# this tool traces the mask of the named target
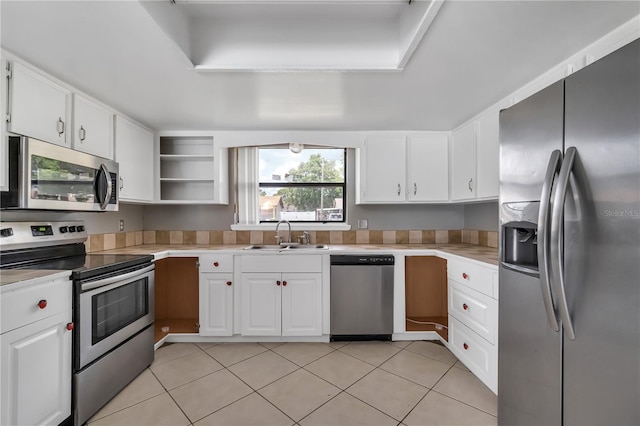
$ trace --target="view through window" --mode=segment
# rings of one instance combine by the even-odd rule
[[[305,148],[299,153],[292,152],[286,147],[281,148],[259,148],[259,216],[260,222],[278,221],[284,219],[289,221],[316,222],[345,222],[344,204],[346,189],[345,169],[346,149],[338,148]]]

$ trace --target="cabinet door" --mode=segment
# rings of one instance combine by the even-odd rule
[[[231,336],[233,333],[233,274],[207,273],[200,273],[199,282],[199,311],[200,335],[209,336]]]
[[[0,414],[0,425],[59,424],[71,414],[71,332],[66,327],[71,320],[71,311],[66,311],[4,334],[0,337],[1,357],[1,375],[0,382],[2,398]]]
[[[476,131],[475,122],[472,122],[454,131],[452,135],[452,200],[462,200],[475,198],[476,194]]]
[[[478,122],[477,147],[477,189],[476,194],[477,198],[497,198],[499,193],[499,111],[497,110],[484,115]]]
[[[317,273],[282,273],[282,336],[318,336],[322,335],[322,291],[321,274]]]
[[[0,100],[6,100],[4,101],[0,101],[0,178],[0,191],[7,191],[8,189],[8,142],[6,130],[7,130],[7,123],[6,119],[8,111],[6,110],[7,106],[7,101],[6,103],[8,85],[3,83],[4,84],[0,84]],[[0,67],[3,71],[3,77],[6,77],[6,74],[7,60],[3,58],[0,61]],[[8,81],[4,79],[1,81],[5,82]]]
[[[71,92],[19,63],[13,62],[10,83],[10,120],[7,127],[10,132],[28,136],[45,141],[63,146],[70,146],[70,140],[67,136],[67,116]]]
[[[112,112],[88,99],[76,94],[74,96],[74,120],[73,149],[113,160],[113,116]]]
[[[252,336],[281,336],[281,298],[282,278],[280,273],[241,273],[241,334]]]
[[[151,202],[154,198],[154,138],[151,132],[132,122],[120,116],[116,116],[115,136],[116,160],[119,164],[120,184],[120,200],[125,201],[134,201]]]
[[[448,137],[447,133],[435,134],[409,136],[407,144],[408,171],[407,180],[407,192],[409,201],[448,201]]]
[[[363,149],[361,169],[361,199],[366,203],[405,201],[406,161],[406,145],[404,136],[376,136],[368,138]]]

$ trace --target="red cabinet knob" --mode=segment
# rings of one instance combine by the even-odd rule
[[[462,305],[464,310],[468,310],[468,305],[466,303],[462,303],[464,304]]]
[[[47,305],[47,300],[43,299],[38,302],[37,305],[40,309],[45,309]]]
[[[465,343],[463,343],[463,347],[466,351],[468,349],[468,345]]]
[[[286,286],[287,284],[286,280],[285,282],[284,280],[282,283],[283,286]]]
[[[74,329],[74,323],[72,322],[68,323],[67,322],[66,328],[69,332],[70,331]]]
[[[281,282],[280,281],[276,281],[276,285],[279,286],[281,285]]]
[[[462,275],[463,279],[468,279],[468,274],[464,273]]]
[[[217,262],[215,262],[213,263],[214,267],[218,267],[219,265],[219,263]]]
[[[232,282],[231,281],[227,281],[226,284],[226,285],[231,286],[232,284]]]

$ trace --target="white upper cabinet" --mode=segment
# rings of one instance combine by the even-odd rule
[[[452,179],[451,186],[451,201],[474,199],[476,196],[476,125],[475,121],[453,131],[452,136],[452,157],[451,165],[452,169],[451,174]]]
[[[448,201],[448,135],[444,133],[431,133],[426,135],[409,136],[407,144],[407,159],[408,163],[407,178],[407,200],[412,201],[423,202]]]
[[[497,199],[499,194],[499,110],[495,108],[484,113],[477,118],[452,132],[452,157],[451,161],[452,173],[451,200],[456,201]]]
[[[373,203],[439,202],[448,201],[448,133],[429,132],[423,134],[370,136],[366,140],[357,160],[357,186],[356,202],[360,204]]]
[[[120,186],[120,201],[149,202],[154,201],[154,136],[152,132],[125,118],[118,115],[116,117],[115,134],[116,160],[119,164]]]
[[[69,147],[71,138],[68,137],[69,125],[67,120],[70,115],[71,92],[65,88],[20,63],[14,61],[10,63],[9,80],[9,96],[8,131],[60,145]]]
[[[495,109],[481,116],[478,121],[477,138],[477,185],[476,198],[497,198],[499,194],[499,110]]]
[[[74,100],[73,149],[106,158],[114,160],[113,123],[113,113],[109,110],[103,107],[87,98],[74,93]]]
[[[8,83],[6,84],[0,84],[0,101],[0,112],[0,116],[2,119],[0,125],[0,191],[4,191],[8,190],[8,151],[7,128],[7,123],[6,119],[8,111],[6,110],[7,106],[7,95]],[[0,65],[3,72],[8,72],[7,67],[8,61],[4,58],[0,58]],[[2,81],[9,82],[6,78]],[[2,75],[6,77],[6,73]]]
[[[359,196],[362,203],[390,202],[401,202],[405,201],[406,159],[406,136],[370,136],[365,142],[360,161],[361,171]]]

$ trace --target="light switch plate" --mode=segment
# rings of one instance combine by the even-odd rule
[[[360,229],[368,229],[368,220],[366,219],[358,219],[357,224],[357,228]]]

